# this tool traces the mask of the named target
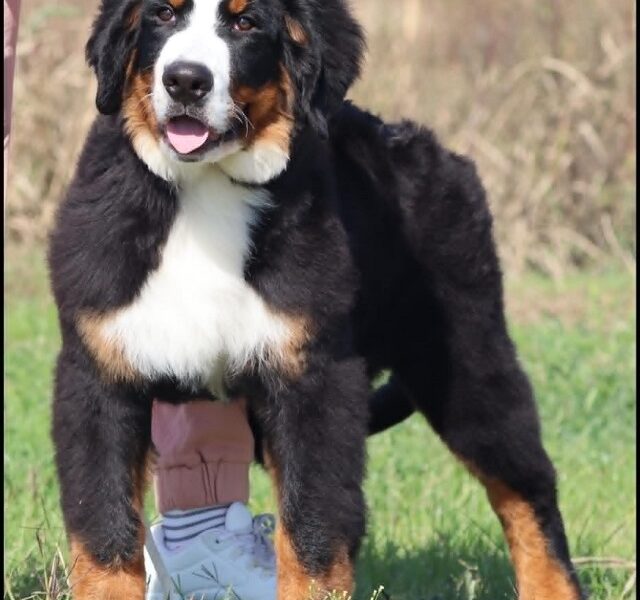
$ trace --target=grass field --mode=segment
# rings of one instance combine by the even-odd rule
[[[633,582],[636,549],[635,396],[635,281],[627,274],[617,269],[565,279],[560,285],[531,277],[508,283],[508,304],[512,331],[537,392],[547,448],[558,469],[561,508],[565,516],[574,556],[579,558],[580,577],[596,600],[636,597]],[[450,456],[417,415],[394,430],[370,439],[366,490],[369,509],[369,530],[358,565],[358,598],[367,599],[380,584],[393,600],[499,600],[514,597],[512,575],[500,530],[480,488]],[[52,365],[59,343],[56,315],[48,290],[40,253],[8,254],[5,265],[5,507],[5,599],[43,598],[48,586],[50,598],[65,599],[62,572],[66,550],[58,554],[58,545],[65,548],[49,432]],[[274,504],[266,477],[257,468],[252,474],[252,509],[272,512]],[[58,574],[51,584],[51,566]]]

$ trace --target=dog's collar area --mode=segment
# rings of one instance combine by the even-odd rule
[[[170,156],[171,149],[163,147],[164,142],[153,137],[150,133],[144,132],[131,136],[130,139],[134,152],[153,174],[170,183],[179,185],[191,180],[198,179],[213,169],[222,173],[234,184],[249,188],[261,187],[279,176],[286,169],[290,155],[278,146],[266,143],[256,143],[244,150],[237,141],[230,141],[219,159],[215,160],[215,150],[221,150],[220,146],[214,150],[208,160],[192,161],[179,161]]]

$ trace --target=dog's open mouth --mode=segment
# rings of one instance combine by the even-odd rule
[[[181,158],[187,159],[196,159],[201,156],[204,152],[213,148],[224,141],[228,141],[235,136],[234,130],[230,130],[224,133],[219,133],[193,117],[184,115],[172,118],[167,122],[165,129],[165,133],[167,141],[171,147]]]
[[[202,123],[196,119],[186,116],[181,116],[169,120],[166,127],[166,134],[169,142],[175,151],[181,154],[188,154],[202,148],[208,142],[211,137],[219,137],[217,134],[213,133]]]

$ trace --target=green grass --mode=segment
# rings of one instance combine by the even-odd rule
[[[629,275],[615,271],[575,276],[559,284],[531,277],[508,286],[512,332],[537,393],[546,446],[559,472],[560,500],[574,557],[616,557],[632,563],[619,565],[581,564],[579,574],[595,600],[635,597],[635,589],[622,594],[631,576],[636,549],[635,392],[635,283]],[[368,441],[369,462],[366,491],[369,508],[369,531],[357,566],[358,599],[367,600],[380,584],[393,600],[499,600],[513,597],[513,579],[500,529],[479,485],[456,463],[418,415],[401,425]],[[52,365],[59,342],[56,315],[49,295],[41,257],[9,255],[5,267],[5,507],[5,598],[23,599],[45,590],[58,544],[67,552],[58,504],[58,492],[49,433]],[[267,477],[256,467],[252,472],[252,508],[257,511],[274,511],[274,504]]]

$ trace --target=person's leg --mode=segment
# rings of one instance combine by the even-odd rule
[[[6,204],[6,191],[8,168],[8,154],[10,137],[11,121],[11,115],[15,61],[15,54],[17,38],[20,0],[4,0],[4,189],[3,196]]]
[[[178,405],[154,401],[152,415],[152,440],[158,455],[155,474],[156,505],[161,513],[177,510],[192,510],[218,505],[225,505],[236,501],[247,503],[249,493],[249,467],[254,455],[254,439],[248,423],[244,401],[237,401],[229,404],[204,400]]]
[[[184,594],[196,593],[198,598],[214,598],[229,587],[246,600],[275,600],[275,557],[272,545],[266,534],[273,526],[272,516],[253,518],[246,506],[249,494],[249,467],[254,457],[254,439],[248,420],[245,402],[241,400],[228,404],[206,400],[175,405],[155,400],[152,409],[152,439],[156,452],[155,483],[156,505],[162,516],[162,523],[151,528],[151,533],[170,577]],[[149,581],[147,600],[164,598],[154,566],[149,559],[147,566]]]

